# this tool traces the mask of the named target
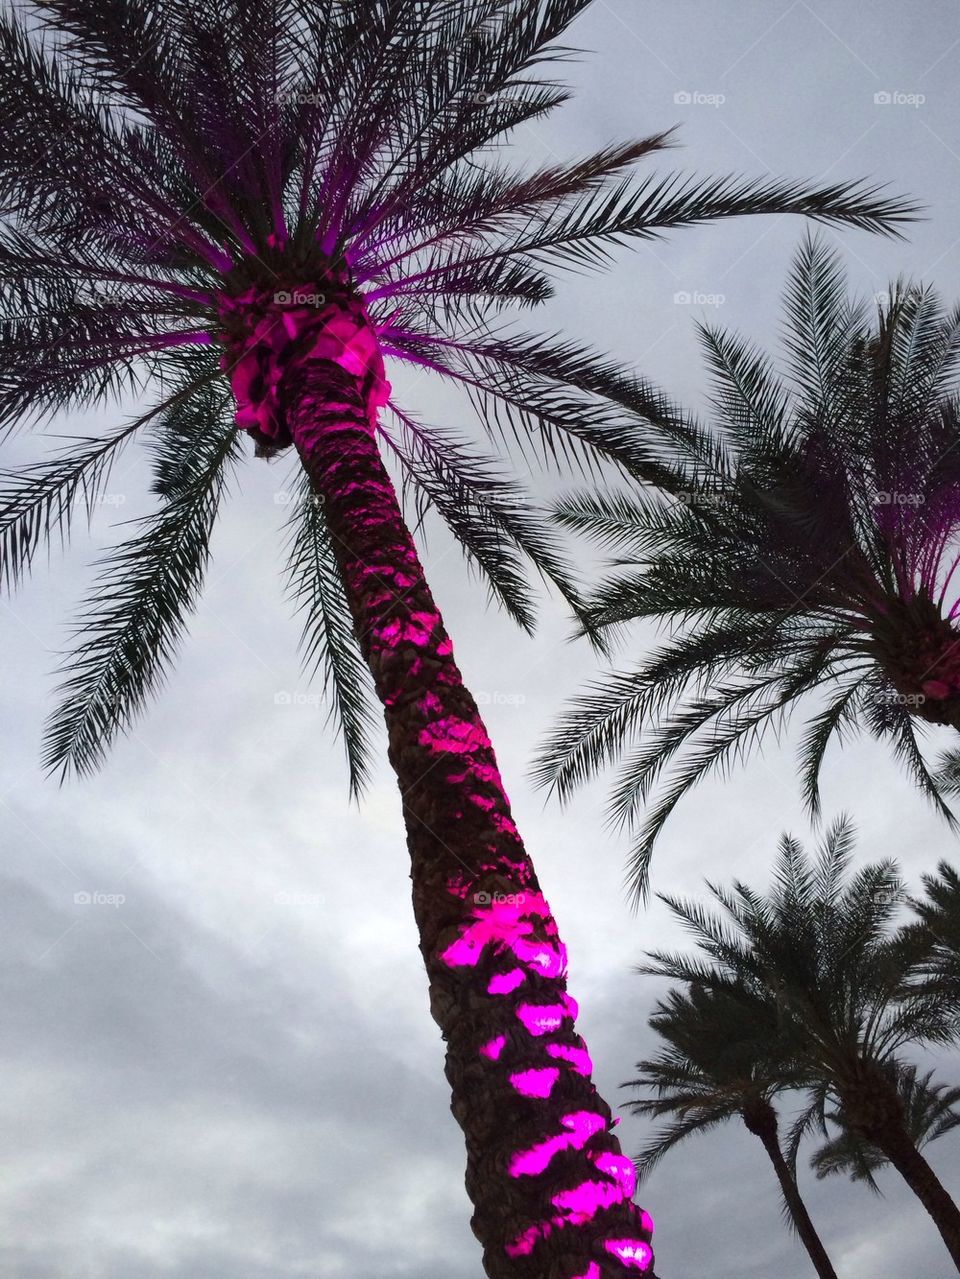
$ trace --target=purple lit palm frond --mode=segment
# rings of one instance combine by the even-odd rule
[[[514,129],[557,107],[569,93],[553,76],[572,53],[560,40],[591,0],[221,0],[39,0],[0,16],[0,251],[0,427],[159,392],[158,407],[119,429],[117,445],[152,422],[183,454],[209,395],[229,386],[222,304],[252,287],[281,292],[345,276],[361,291],[390,366],[435,373],[471,398],[481,431],[507,461],[514,448],[528,465],[574,465],[587,475],[614,469],[668,484],[679,456],[708,465],[717,447],[649,385],[580,347],[517,332],[510,319],[551,297],[553,269],[603,266],[615,245],[719,217],[788,211],[894,234],[913,217],[915,206],[858,185],[811,189],[790,181],[660,175],[634,181],[635,166],[672,146],[667,130],[528,171],[507,164],[500,151]],[[189,463],[178,481],[169,458],[155,486],[158,515],[110,564],[87,621],[106,618],[103,643],[86,635],[68,664],[74,708],[53,731],[47,757],[53,766],[91,767],[109,735],[128,725],[164,670],[199,584],[205,541],[223,482],[211,472],[207,489]],[[382,426],[382,440],[425,504],[437,509],[505,607],[528,626],[533,608],[523,567],[528,560],[576,606],[577,597],[558,547],[512,488],[502,486],[469,438],[419,427],[416,408],[394,398],[394,424]],[[364,700],[341,606],[330,579],[319,511],[292,549],[293,594],[304,606],[306,652],[324,670],[341,715],[354,785],[363,777]],[[95,440],[76,441],[76,454],[23,472],[0,506],[3,574],[13,581],[48,534],[64,529],[75,495],[101,482],[113,449],[107,432],[102,455]],[[120,660],[128,618],[154,600],[160,655],[152,666],[138,649]],[[81,708],[99,665],[115,699],[110,708]],[[172,546],[177,512],[192,502],[183,545]],[[133,554],[154,561],[154,576],[140,579],[131,568]],[[310,563],[320,575],[313,590],[305,584]],[[130,594],[115,575],[129,573]]]

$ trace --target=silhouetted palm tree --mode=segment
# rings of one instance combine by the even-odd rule
[[[809,238],[799,253],[786,294],[787,378],[778,377],[767,357],[740,338],[703,326],[700,332],[714,380],[709,427],[690,428],[695,447],[674,457],[659,491],[626,494],[592,491],[561,501],[557,515],[565,527],[592,534],[617,552],[616,569],[595,593],[587,624],[598,633],[631,621],[651,620],[671,629],[666,642],[628,669],[604,676],[579,697],[552,734],[537,765],[537,778],[564,796],[612,759],[621,763],[610,814],[635,832],[630,877],[642,892],[655,839],[679,800],[708,772],[725,768],[789,722],[803,700],[807,713],[800,749],[801,785],[811,811],[819,811],[818,777],[828,743],[861,728],[884,740],[949,819],[944,796],[960,788],[960,768],[952,755],[938,778],[931,775],[919,749],[917,730],[931,724],[960,727],[960,579],[956,574],[960,525],[960,431],[955,383],[960,366],[960,311],[945,312],[929,289],[897,286],[876,312],[848,298],[838,256]]]
[[[944,859],[938,865],[936,874],[924,874],[922,878],[926,896],[918,899],[911,899],[910,904],[920,917],[918,928],[925,939],[929,949],[919,969],[919,984],[932,995],[946,1000],[960,1017],[960,873]]]
[[[528,457],[656,471],[642,428],[647,413],[671,426],[669,405],[579,346],[501,327],[504,309],[536,305],[551,294],[547,267],[601,265],[618,242],[720,217],[784,210],[891,231],[911,210],[865,189],[658,175],[633,183],[634,163],[666,146],[666,134],[611,146],[587,158],[524,172],[493,153],[509,130],[543,115],[567,97],[548,66],[566,56],[558,38],[590,0],[49,0],[0,18],[0,314],[3,326],[0,425],[108,404],[111,397],[144,392],[150,408],[4,480],[0,502],[2,577],[15,581],[49,534],[65,531],[76,499],[96,500],[119,448],[138,433],[151,443],[158,510],[106,558],[80,621],[61,706],[50,722],[46,759],[51,769],[89,771],[162,683],[200,589],[212,526],[249,434],[262,455],[293,448],[304,498],[292,528],[291,579],[304,613],[307,658],[324,666],[346,737],[354,787],[362,785],[371,681],[388,723],[389,753],[403,795],[417,919],[435,1016],[447,1041],[454,1113],[467,1134],[468,1185],[488,1275],[613,1275],[650,1266],[650,1222],[632,1202],[633,1167],[620,1153],[566,994],[564,948],[512,819],[485,727],[463,682],[381,454],[392,460],[419,505],[435,507],[510,613],[531,625],[524,555],[576,605],[576,595],[552,538],[504,467],[463,433],[434,429],[391,393],[384,361],[434,373],[473,396],[483,437],[508,437]]]
[[[742,1004],[757,1015],[780,1019],[777,1050],[808,1094],[808,1104],[792,1130],[788,1156],[793,1162],[802,1136],[812,1128],[825,1129],[828,1105],[841,1109],[846,1123],[893,1165],[925,1205],[960,1272],[960,1212],[921,1153],[907,1123],[896,1079],[902,1047],[917,1042],[947,1043],[959,1033],[956,1019],[940,999],[913,994],[908,989],[914,966],[925,950],[910,930],[894,930],[891,918],[904,893],[893,862],[887,860],[849,874],[853,832],[845,821],[827,831],[817,858],[808,858],[794,839],[782,838],[771,891],[765,896],[737,881],[729,891],[707,884],[722,913],[713,913],[694,902],[662,898],[697,940],[698,956],[654,953],[642,971],[697,985]]]
[[[738,1118],[760,1141],[771,1162],[782,1193],[786,1218],[795,1228],[821,1279],[836,1279],[835,1272],[800,1195],[795,1172],[787,1162],[779,1140],[777,1113],[772,1102],[777,1094],[797,1084],[777,1052],[779,1027],[769,1005],[754,1002],[743,1004],[693,985],[687,994],[674,989],[658,1004],[649,1024],[665,1042],[655,1058],[637,1062],[638,1077],[623,1086],[649,1090],[655,1095],[628,1103],[633,1114],[671,1119],[669,1125],[657,1132],[635,1160],[641,1181],[668,1151],[689,1136]]]
[[[919,1076],[917,1065],[909,1064],[893,1071],[893,1078],[902,1103],[904,1122],[917,1148],[921,1149],[940,1137],[960,1126],[960,1088],[933,1082],[933,1070]],[[826,1112],[826,1118],[839,1130],[811,1156],[810,1163],[819,1180],[831,1175],[847,1175],[852,1180],[866,1182],[874,1192],[881,1193],[874,1176],[890,1162],[879,1148],[865,1140],[859,1132],[846,1121],[842,1107]]]

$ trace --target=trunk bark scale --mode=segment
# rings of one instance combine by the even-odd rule
[[[466,1188],[474,1206],[472,1227],[482,1246],[489,1279],[624,1279],[640,1273],[652,1276],[652,1218],[633,1203],[636,1174],[613,1132],[616,1121],[591,1081],[592,1065],[584,1042],[575,1029],[577,1006],[566,990],[566,952],[517,829],[477,705],[465,686],[376,441],[376,415],[389,393],[374,329],[358,296],[341,296],[325,314],[276,315],[287,336],[263,341],[254,334],[277,333],[263,313],[246,325],[248,344],[236,348],[234,387],[241,411],[264,439],[292,437],[314,491],[322,499],[361,647],[384,709],[391,761],[400,785],[411,865],[413,904],[429,983],[431,1010],[447,1043],[446,1074],[452,1090],[451,1108],[466,1137]]]

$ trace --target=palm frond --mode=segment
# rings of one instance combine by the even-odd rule
[[[333,543],[326,526],[321,501],[303,476],[290,524],[287,570],[291,595],[304,619],[300,646],[309,670],[323,670],[324,690],[330,702],[330,717],[334,720],[346,750],[351,795],[360,797],[369,779],[372,734],[380,719],[370,675],[359,646]]]
[[[191,464],[185,465],[179,491],[145,522],[145,530],[106,555],[93,591],[77,621],[75,632],[78,642],[66,662],[66,678],[59,690],[61,702],[48,722],[43,766],[64,776],[71,770],[86,775],[96,767],[114,736],[130,729],[152,693],[156,693],[174,656],[191,607],[198,596],[209,551],[209,539],[230,465],[238,452],[236,427],[230,421],[214,426],[205,419],[196,423]]]

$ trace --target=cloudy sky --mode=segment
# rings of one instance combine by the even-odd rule
[[[94,555],[117,537],[117,523],[145,511],[143,461],[132,451],[117,468],[94,524],[0,611],[4,649],[0,785],[3,1177],[0,1189],[0,1273],[23,1279],[334,1279],[363,1276],[481,1279],[479,1250],[469,1230],[462,1137],[449,1113],[439,1032],[431,1020],[413,923],[398,794],[382,769],[361,809],[348,803],[342,754],[297,663],[297,627],[283,593],[279,536],[288,464],[250,463],[220,525],[208,589],[166,693],[95,779],[57,789],[37,768],[42,723],[51,706],[57,660]],[[905,244],[853,232],[837,235],[857,291],[873,295],[900,273],[934,280],[951,301],[960,294],[960,148],[955,79],[960,13],[952,0],[905,6],[892,0],[674,0],[597,0],[570,35],[589,54],[569,71],[578,97],[551,121],[520,132],[516,146],[533,161],[553,160],[680,123],[683,149],[667,162],[706,172],[889,180],[930,207]],[[570,948],[571,979],[603,1092],[616,1105],[635,1061],[653,1047],[645,1021],[661,987],[630,972],[646,949],[682,941],[660,904],[634,915],[622,895],[624,845],[603,828],[603,787],[592,787],[563,814],[525,781],[531,756],[558,707],[595,669],[557,604],[545,599],[540,635],[525,639],[489,609],[444,536],[434,533],[423,554],[468,680],[484,702],[520,824]],[[775,344],[778,291],[803,228],[797,220],[769,219],[680,232],[667,241],[621,253],[609,274],[564,282],[542,325],[590,340],[697,406],[705,384],[691,325],[703,315]],[[658,1271],[667,1279],[806,1279],[807,1257],[782,1228],[774,1180],[756,1140],[734,1129],[698,1139],[666,1161],[640,1197],[658,1221]],[[660,892],[699,893],[704,874],[765,885],[779,833],[806,835],[788,742],[728,782],[701,788],[679,809],[660,846],[652,879]],[[802,1181],[812,1214],[843,1279],[876,1274],[946,1279],[950,1261],[921,1207],[889,1174],[880,1200],[849,1184]],[[953,840],[880,749],[857,742],[828,758],[825,813],[857,817],[862,861],[896,855],[912,885],[941,856],[957,857]],[[960,1139],[947,1137],[930,1155],[946,1182],[960,1192]],[[639,1121],[624,1119],[625,1149],[634,1154],[647,1135]],[[427,417],[441,404],[426,381],[410,389]],[[107,429],[115,414],[50,429]],[[944,1077],[960,1079],[960,1056],[941,1058]],[[38,456],[36,447],[17,439],[11,459]],[[675,294],[698,294],[710,304],[675,303]]]

